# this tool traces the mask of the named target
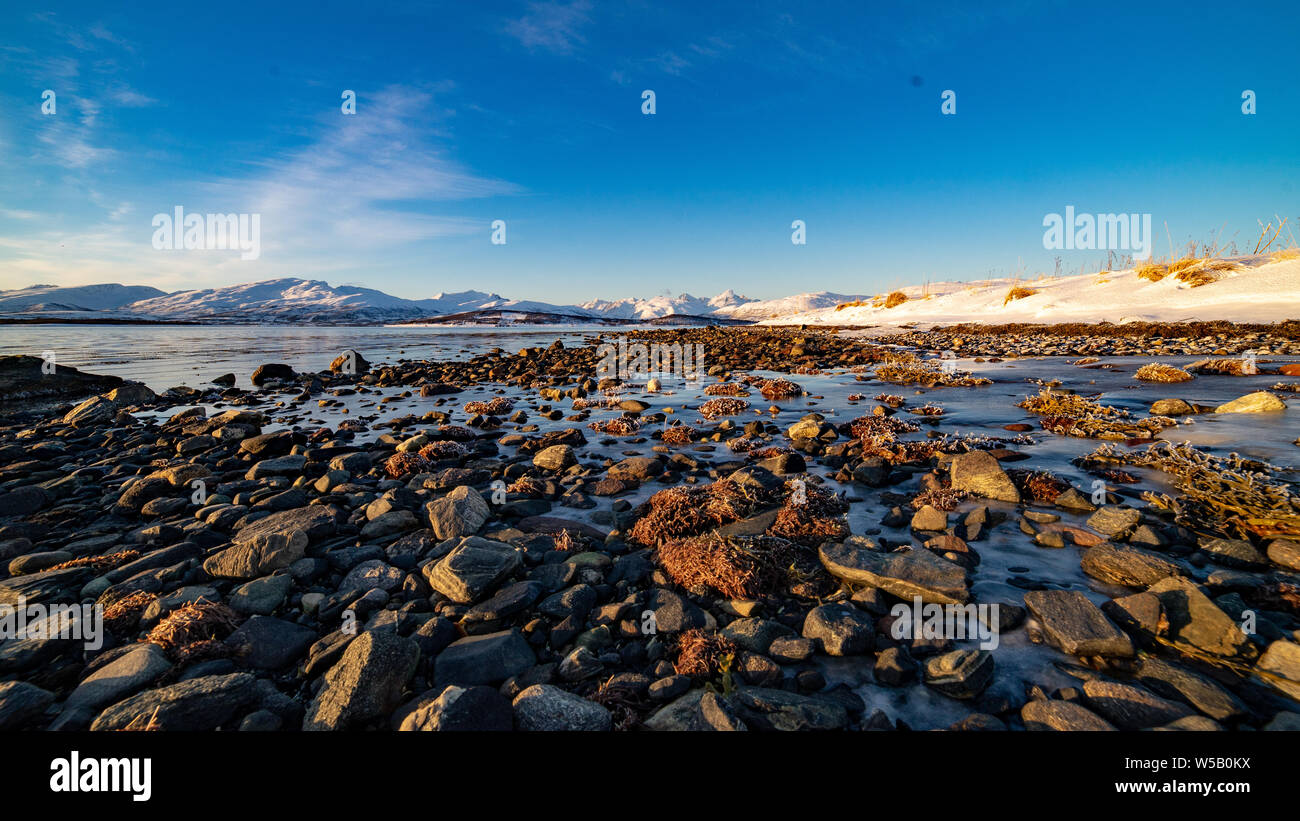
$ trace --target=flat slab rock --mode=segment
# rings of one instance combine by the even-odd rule
[[[969,600],[967,571],[959,565],[939,557],[924,549],[887,553],[870,549],[853,540],[823,545],[819,550],[819,556],[823,564],[832,575],[845,580],[869,585],[908,601],[919,595],[925,603],[952,604],[964,603]]]
[[[1044,633],[1051,644],[1067,654],[1078,656],[1106,656],[1133,657],[1134,650],[1131,640],[1103,614],[1099,608],[1078,591],[1043,590],[1025,593],[1025,604],[1033,615],[1042,625]]]
[[[1083,706],[1070,702],[1055,700],[1033,700],[1025,704],[1021,710],[1021,717],[1026,729],[1032,731],[1115,731],[1116,727]]]

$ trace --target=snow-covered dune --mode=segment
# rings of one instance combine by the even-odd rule
[[[1138,277],[1136,269],[1030,280],[997,279],[975,283],[941,283],[900,289],[909,299],[893,308],[884,307],[883,295],[858,300],[864,304],[832,306],[765,319],[762,324],[853,325],[896,325],[910,323],[948,324],[965,322],[1024,323],[1167,321],[1222,320],[1265,323],[1300,318],[1300,259],[1273,261],[1268,258],[1236,258],[1238,269],[1219,272],[1220,280],[1194,287],[1169,275],[1156,282]],[[1006,301],[1013,286],[1031,290],[1032,294]]]

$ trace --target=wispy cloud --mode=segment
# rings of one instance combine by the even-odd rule
[[[581,30],[590,22],[591,3],[587,0],[574,0],[570,3],[550,2],[536,2],[528,4],[528,12],[519,18],[509,21],[505,31],[530,50],[543,50],[558,54],[569,54],[586,42]]]
[[[1,287],[20,287],[26,280],[81,284],[119,279],[129,270],[131,281],[169,289],[203,287],[309,271],[313,277],[367,270],[378,255],[442,237],[482,232],[486,243],[489,227],[483,220],[455,214],[455,202],[524,193],[516,184],[477,175],[453,160],[437,128],[442,112],[429,89],[397,86],[362,95],[357,115],[344,115],[336,109],[315,124],[314,138],[305,145],[256,162],[247,176],[175,181],[166,195],[189,212],[257,213],[261,221],[261,259],[251,262],[221,251],[160,252],[151,246],[154,201],[145,207],[88,188],[87,196],[104,214],[94,225],[66,230],[53,215],[38,215],[41,229],[0,237],[0,260],[6,273]],[[70,163],[76,151],[95,152],[91,146],[64,141],[58,144]],[[0,217],[27,219],[27,212],[0,212]]]
[[[263,214],[263,228],[269,250],[320,249],[323,244],[350,248],[417,241],[484,228],[460,218],[425,213],[432,204],[519,193],[511,183],[478,177],[455,162],[433,141],[433,94],[400,86],[369,95],[356,115],[334,114],[326,121],[318,141],[285,156],[264,162],[265,177],[248,183],[232,179],[220,184],[233,193],[246,186],[251,193],[250,208]]]

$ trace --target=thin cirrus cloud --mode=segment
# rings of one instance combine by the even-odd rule
[[[427,212],[452,202],[523,193],[519,187],[508,182],[480,177],[461,167],[434,143],[429,113],[434,102],[430,93],[402,87],[391,87],[371,96],[357,115],[336,114],[322,123],[320,139],[308,146],[262,164],[264,174],[256,180],[222,180],[216,186],[236,195],[241,189],[250,192],[249,208],[262,215],[265,248],[275,252],[342,251],[351,248],[414,242],[484,229],[479,221]]]
[[[574,0],[568,3],[556,2],[536,2],[528,4],[528,11],[522,17],[511,20],[506,24],[505,31],[530,50],[543,50],[558,54],[569,54],[586,42],[581,30],[590,22],[591,3],[587,0]]]

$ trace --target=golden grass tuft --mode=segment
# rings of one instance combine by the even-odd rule
[[[1138,278],[1148,280],[1152,282],[1159,282],[1170,274],[1169,267],[1161,263],[1147,262],[1136,267],[1135,272]]]
[[[1028,297],[1038,293],[1039,290],[1019,285],[1013,285],[1009,290],[1004,299],[1004,306],[1012,301]]]
[[[1206,257],[1200,258],[1190,255],[1172,263],[1169,267],[1169,271],[1177,281],[1186,283],[1191,287],[1198,287],[1218,281],[1223,272],[1231,271],[1241,267],[1236,263],[1228,260]]]
[[[1280,249],[1269,255],[1272,262],[1277,262],[1296,259],[1300,259],[1300,247],[1289,247],[1291,248]]]
[[[884,302],[885,309],[891,309],[908,301],[907,295],[900,291],[895,291],[888,294]]]
[[[1191,373],[1171,365],[1160,363],[1150,363],[1139,368],[1135,374],[1135,378],[1142,381],[1166,383],[1177,383],[1189,381],[1195,378]]]

